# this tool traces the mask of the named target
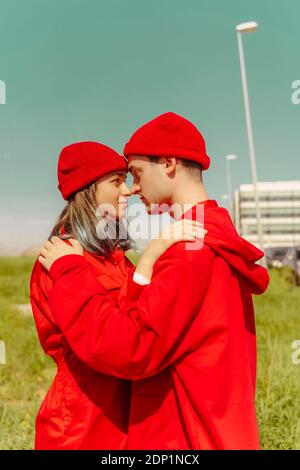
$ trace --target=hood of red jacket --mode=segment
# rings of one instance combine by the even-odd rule
[[[204,227],[208,232],[205,238],[204,243],[210,247],[238,272],[242,277],[250,293],[261,294],[267,289],[269,282],[269,275],[267,270],[255,262],[262,258],[264,254],[262,251],[239,235],[236,230],[228,212],[225,208],[219,207],[217,202],[213,200],[207,200],[196,205],[184,214],[184,218],[189,217],[200,219],[204,222]],[[204,213],[204,220],[201,211],[197,211],[198,205],[203,205]]]

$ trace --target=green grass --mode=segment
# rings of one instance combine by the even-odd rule
[[[55,373],[55,368],[51,359],[45,356],[38,342],[33,319],[22,315],[12,306],[29,302],[28,294],[29,278],[34,259],[28,258],[0,258],[0,339],[6,342],[6,365],[0,365],[0,449],[31,449],[33,445],[35,416]],[[257,407],[260,431],[261,444],[264,449],[300,449],[300,365],[293,365],[291,360],[292,350],[291,345],[293,341],[300,338],[300,287],[294,287],[290,282],[286,271],[271,271],[271,283],[267,293],[255,298],[258,342],[258,362]],[[137,259],[132,257],[133,262]]]
[[[131,262],[132,263],[135,265],[136,265],[140,256],[140,255],[136,253],[133,249],[131,249],[126,252],[126,255]]]
[[[50,384],[55,371],[52,360],[43,353],[38,341],[32,317],[25,317],[12,306],[16,304],[28,303],[29,278],[34,259],[27,258],[0,258],[0,340],[4,341],[6,346],[6,364],[0,366],[0,449],[29,449],[33,448],[35,419],[38,409]]]
[[[300,339],[300,288],[292,285],[288,270],[281,271],[271,270],[271,281],[268,291],[263,295],[255,298],[256,315],[258,342],[258,370],[257,393],[257,410],[259,419],[261,442],[262,447],[266,449],[300,449],[300,365],[293,364],[292,359],[293,350],[291,345],[294,340]]]

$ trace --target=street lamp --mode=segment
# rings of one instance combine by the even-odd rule
[[[227,179],[227,189],[229,201],[230,214],[232,218],[232,220],[234,219],[233,208],[233,203],[232,188],[232,184],[230,170],[230,161],[233,161],[237,159],[237,156],[233,154],[230,154],[225,157],[226,159]]]
[[[264,251],[263,234],[260,212],[259,201],[259,196],[257,190],[257,177],[256,162],[255,151],[252,127],[251,118],[249,98],[245,63],[243,46],[242,35],[244,33],[256,31],[258,26],[257,23],[252,21],[252,22],[243,23],[236,26],[239,54],[241,71],[244,101],[247,131],[252,177],[254,197],[255,202],[257,229],[258,243],[261,250]],[[266,267],[265,256],[262,261],[262,264]]]

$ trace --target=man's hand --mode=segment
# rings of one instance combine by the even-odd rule
[[[79,242],[75,239],[69,238],[68,241],[72,244],[70,245],[56,236],[52,236],[50,240],[45,242],[38,258],[38,260],[49,272],[53,263],[57,260],[63,256],[73,254],[83,255],[83,248]]]

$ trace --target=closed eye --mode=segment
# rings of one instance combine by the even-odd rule
[[[141,170],[136,170],[136,169],[132,171],[132,175],[134,179],[134,180],[139,179],[141,172]]]
[[[125,181],[125,177],[121,176],[117,176],[110,181],[113,183],[115,183],[119,185],[124,181]]]

